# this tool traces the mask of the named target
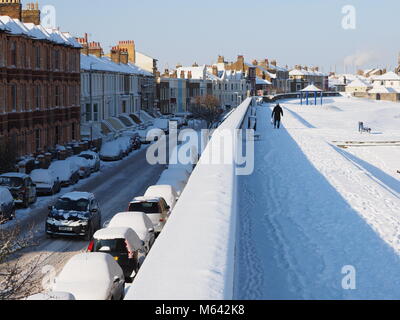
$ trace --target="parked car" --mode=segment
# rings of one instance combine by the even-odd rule
[[[162,197],[170,208],[171,211],[174,208],[176,203],[178,199],[178,195],[174,187],[170,185],[157,185],[155,186],[150,186],[147,190],[144,195],[146,197]]]
[[[99,230],[94,234],[93,239],[90,243],[88,249],[89,252],[102,252],[111,254],[118,263],[124,272],[124,276],[127,282],[131,282],[133,273],[136,275],[139,269],[139,252],[144,250],[144,242],[140,240],[135,231],[127,227],[111,227],[109,228]]]
[[[75,166],[76,169],[74,170],[78,170],[79,176],[82,179],[89,177],[91,174],[91,166],[89,161],[84,158],[78,156],[74,156],[69,158],[68,157],[67,161],[71,162],[73,166]]]
[[[120,146],[119,142],[114,141],[110,141],[103,144],[100,151],[100,159],[103,161],[117,161],[122,159],[123,157],[123,151]]]
[[[157,237],[162,230],[169,216],[170,212],[170,208],[162,197],[142,197],[136,197],[130,202],[128,211],[133,212],[143,212],[149,217],[153,224],[154,230]]]
[[[123,137],[120,137],[116,140],[119,144],[122,151],[123,151],[123,155],[126,156],[132,151],[133,147],[132,142],[130,137],[126,136],[121,136]]]
[[[32,171],[30,175],[32,180],[36,186],[36,190],[38,195],[53,195],[61,191],[61,183],[59,178],[55,174],[52,170],[46,169],[37,169]]]
[[[62,187],[66,187],[70,185],[76,184],[79,180],[79,169],[72,162],[65,160],[59,160],[61,161],[56,161],[51,164],[49,168],[49,169],[55,173],[55,174],[59,179]]]
[[[0,187],[0,223],[2,223],[6,221],[7,220],[12,220],[15,216],[15,210],[14,199],[11,193],[7,187]]]
[[[100,158],[98,154],[92,151],[84,151],[78,156],[85,159],[89,161],[90,166],[91,170],[92,173],[97,172],[100,170]]]
[[[121,268],[111,255],[106,253],[82,253],[72,257],[67,263],[55,280],[53,291],[62,292],[68,292],[72,294],[76,300],[122,300],[124,296],[125,279]]]
[[[83,236],[87,241],[91,240],[94,233],[101,228],[101,211],[98,202],[92,193],[84,192],[71,192],[60,197],[54,206],[49,207],[49,213],[46,222],[45,230],[48,237],[61,236]]]
[[[153,224],[150,218],[143,212],[123,212],[116,214],[107,224],[106,222],[106,227],[128,227],[135,231],[139,237],[144,243],[146,254],[149,252],[155,241],[155,233]]]
[[[7,173],[0,176],[0,186],[7,187],[10,191],[14,199],[16,204],[21,204],[24,208],[28,208],[31,203],[35,203],[37,199],[36,186],[33,182],[29,175],[24,174],[20,173]]]

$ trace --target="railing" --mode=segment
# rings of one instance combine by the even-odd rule
[[[210,141],[204,151],[164,229],[151,250],[126,296],[126,300],[144,300],[148,299],[163,300],[183,300],[192,299],[197,300],[232,299],[233,295],[237,205],[236,200],[237,196],[236,191],[237,178],[235,161],[228,163],[210,164],[210,160],[216,150],[220,150],[219,140],[217,135],[225,130],[233,130],[241,128],[249,114],[252,99],[248,98],[216,129]],[[234,151],[230,156],[234,157]]]

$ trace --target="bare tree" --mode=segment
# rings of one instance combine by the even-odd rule
[[[211,95],[207,95],[205,96],[197,96],[195,99],[195,104],[192,105],[190,109],[194,116],[203,119],[207,122],[208,127],[211,127],[212,124],[215,123],[223,112],[222,108],[221,108],[219,100],[215,96]]]
[[[39,258],[29,263],[29,265],[22,265],[22,264],[16,255],[17,252],[23,249],[34,245],[33,240],[33,235],[30,231],[26,236],[21,235],[20,228],[18,227],[7,229],[0,229],[0,300],[9,300],[25,298],[33,292],[35,281],[33,275],[37,272],[39,265]]]

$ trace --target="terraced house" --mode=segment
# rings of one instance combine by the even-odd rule
[[[80,139],[80,46],[70,34],[54,29],[47,29],[39,25],[40,21],[40,12],[37,5],[29,4],[26,10],[22,10],[22,5],[19,0],[8,1],[0,0],[0,133],[1,143],[11,143],[16,149],[18,155],[37,154],[51,150],[58,144],[63,144]]]

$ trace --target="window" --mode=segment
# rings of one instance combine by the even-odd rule
[[[39,46],[37,45],[34,50],[35,54],[35,67],[36,69],[40,69],[41,67],[41,51]]]
[[[85,113],[86,117],[85,118],[86,122],[88,122],[92,120],[92,116],[91,118],[92,114],[91,106],[90,104],[86,104]]]
[[[17,64],[17,53],[16,42],[14,41],[12,41],[10,45],[10,55],[11,59],[10,63],[12,66],[16,66]]]
[[[17,88],[15,84],[11,84],[11,102],[12,112],[16,112],[17,108]]]
[[[35,129],[35,144],[36,150],[39,150],[41,146],[40,139],[41,141],[41,130],[39,129]]]
[[[53,53],[53,65],[56,70],[59,70],[60,68],[60,52],[59,50],[55,50]]]
[[[60,88],[61,87],[57,86],[55,88],[55,104],[56,106],[60,106],[61,104],[61,99]]]
[[[41,106],[41,89],[40,85],[36,85],[34,89],[34,94],[35,106],[36,110],[39,110]]]
[[[21,103],[20,108],[21,106],[21,111],[25,111],[26,109],[26,94],[27,96],[26,89],[26,85],[21,85],[20,90],[21,92],[20,93]]]
[[[75,140],[76,134],[76,127],[75,123],[72,123],[71,128],[71,132],[72,138],[71,136],[72,140]]]
[[[96,102],[93,106],[93,119],[94,121],[98,121],[98,105]]]

